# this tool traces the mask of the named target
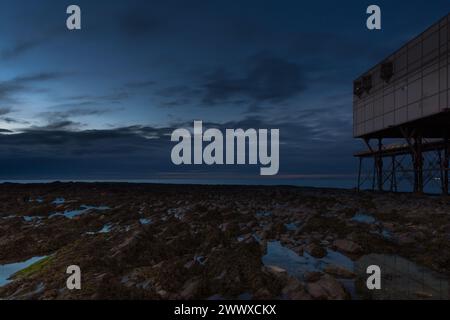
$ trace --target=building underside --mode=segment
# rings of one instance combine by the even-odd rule
[[[358,181],[358,190],[369,180],[373,190],[399,192],[398,180],[406,181],[412,192],[423,193],[426,187],[431,184],[438,185],[441,193],[448,196],[449,188],[450,119],[450,112],[446,111],[442,113],[398,126],[392,127],[360,137],[366,143],[367,149],[354,155],[359,158]],[[372,168],[368,175],[363,176],[362,170],[365,160],[371,160]],[[385,144],[386,139],[401,139],[400,143],[390,144]]]

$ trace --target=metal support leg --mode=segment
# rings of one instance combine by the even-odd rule
[[[396,192],[397,190],[396,172],[396,158],[397,157],[393,156],[391,158],[392,163],[391,172],[391,180],[390,191],[392,192]]]
[[[450,151],[449,149],[450,147],[448,135],[445,139],[444,158],[443,163],[444,161],[444,178],[442,182],[443,184],[443,191],[444,195],[448,195],[449,191],[449,155]]]
[[[378,139],[378,152],[379,152],[376,159],[377,174],[378,190],[379,191],[383,191],[383,167],[382,148],[382,138]]]
[[[424,185],[423,180],[423,164],[422,143],[422,137],[418,136],[413,140],[415,140],[414,145],[414,164],[415,182],[414,191],[417,193],[423,193],[423,189]]]
[[[374,156],[373,160],[373,164],[372,181],[372,191],[376,190],[375,189],[377,173],[377,158],[378,157]]]
[[[359,157],[359,162],[358,177],[358,181],[357,190],[359,193],[361,186],[361,176],[362,164],[363,158],[361,157]]]

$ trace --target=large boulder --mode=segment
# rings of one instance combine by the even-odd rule
[[[200,283],[201,283],[199,279],[191,279],[193,280],[188,280],[184,285],[181,292],[180,293],[181,298],[185,300],[188,299],[193,299],[193,297],[195,297],[198,292],[200,287]]]
[[[331,265],[327,265],[324,269],[324,272],[331,275],[336,277],[339,278],[347,279],[351,279],[356,277],[356,274],[353,272],[349,270],[342,267],[336,265],[330,264]]]
[[[327,251],[322,247],[316,244],[313,243],[306,246],[305,251],[310,255],[316,258],[320,258],[319,259],[324,257],[327,255]]]
[[[272,274],[276,276],[280,276],[280,275],[284,276],[287,275],[287,271],[284,269],[280,267],[272,265],[270,265],[266,267],[266,270]]]
[[[311,295],[313,299],[322,300],[344,300],[349,298],[349,296],[342,284],[332,277],[328,275],[323,275],[318,281],[309,283],[307,285],[307,292]]]
[[[311,296],[307,293],[304,286],[302,282],[301,282],[297,279],[293,277],[289,277],[287,280],[286,284],[283,288],[282,291],[282,295],[284,299],[293,300],[310,300]]]
[[[335,248],[339,251],[346,253],[353,254],[357,254],[361,252],[362,250],[361,246],[354,242],[350,240],[344,239],[337,239],[339,240],[335,240],[333,244]]]
[[[312,271],[310,272],[306,272],[304,275],[304,280],[307,282],[313,282],[317,281],[322,277],[323,273],[321,272],[316,271]]]

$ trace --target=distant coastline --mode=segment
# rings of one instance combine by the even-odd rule
[[[77,183],[125,183],[148,184],[154,184],[209,185],[249,185],[276,186],[280,185],[285,186],[311,187],[322,188],[327,188],[350,189],[355,188],[356,182],[355,178],[320,178],[298,179],[205,179],[174,179],[169,178],[165,179],[0,179],[0,184],[12,183],[19,184],[45,184],[59,182],[64,183],[68,183],[72,182]]]

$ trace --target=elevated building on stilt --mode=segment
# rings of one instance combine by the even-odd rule
[[[422,193],[430,186],[447,195],[449,190],[450,86],[450,13],[422,33],[355,80],[353,86],[354,100],[353,105],[354,127],[354,137],[363,140],[367,149],[354,155],[359,159],[358,188],[370,188],[378,190],[403,191],[409,187],[411,191]]]

